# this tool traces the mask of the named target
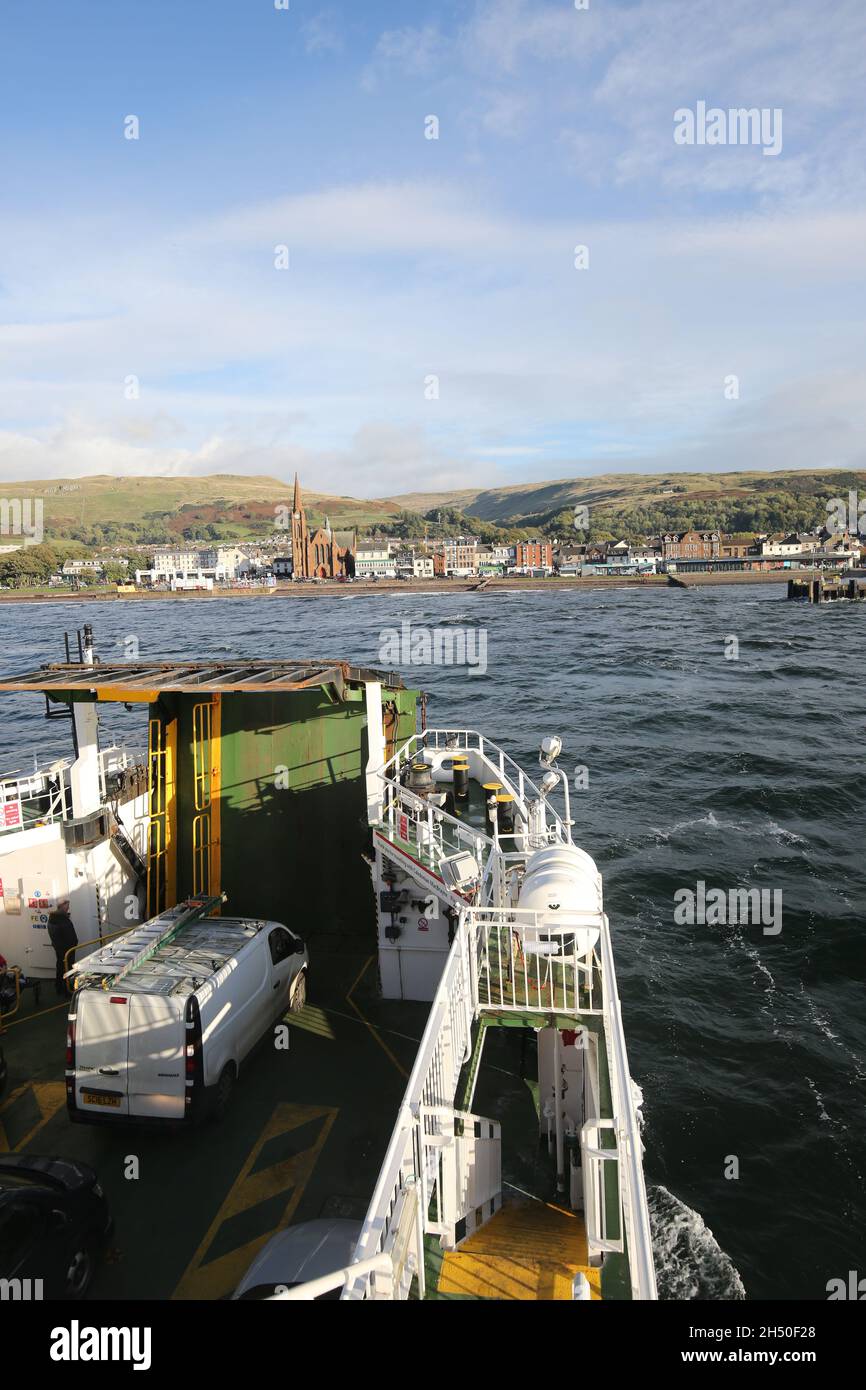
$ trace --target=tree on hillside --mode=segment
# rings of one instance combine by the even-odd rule
[[[50,545],[44,543],[34,546],[22,546],[20,550],[0,558],[0,582],[13,587],[32,587],[46,582],[49,576],[58,569],[58,556]]]

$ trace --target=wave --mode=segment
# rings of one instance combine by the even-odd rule
[[[740,1276],[730,1257],[724,1252],[701,1216],[660,1184],[648,1192],[649,1206],[659,1298],[666,1301],[741,1301],[746,1299],[746,1292]]]

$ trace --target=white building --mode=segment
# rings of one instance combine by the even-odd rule
[[[73,576],[83,574],[101,574],[104,567],[102,561],[90,559],[73,559],[64,562],[61,573],[65,576]]]
[[[355,573],[357,578],[395,578],[397,573],[395,560],[391,555],[387,542],[373,544],[359,545],[355,557]]]
[[[247,554],[236,546],[219,546],[213,549],[200,553],[200,567],[203,572],[212,576],[217,583],[247,575],[251,569],[251,563]]]
[[[252,566],[246,553],[238,547],[220,546],[203,550],[161,550],[154,552],[151,569],[136,572],[136,583],[165,584],[171,586],[181,580],[202,581],[206,579],[218,584],[234,580],[249,574]]]
[[[768,538],[761,543],[761,555],[775,557],[788,557],[802,553],[803,547],[800,537],[795,533],[784,537],[774,537]]]
[[[175,577],[181,577],[198,572],[201,568],[200,553],[194,550],[154,551],[150,571],[137,572],[145,576],[149,573],[153,576],[153,582],[168,581]]]
[[[424,555],[414,555],[412,562],[412,577],[416,579],[432,579],[434,576],[434,568],[432,556]]]

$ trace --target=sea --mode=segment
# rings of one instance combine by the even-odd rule
[[[63,658],[63,632],[90,621],[103,663],[138,653],[142,659],[330,657],[394,669],[428,693],[429,723],[481,730],[531,770],[545,735],[561,737],[577,842],[595,858],[603,875],[632,1075],[638,1088],[660,1296],[667,1299],[826,1299],[829,1280],[866,1272],[866,856],[864,767],[866,604],[810,606],[786,602],[783,585],[476,593],[450,592],[446,583],[431,592],[336,593],[300,599],[258,598],[0,605],[0,670],[16,672]],[[67,751],[68,727],[46,721],[40,695],[1,696],[0,763],[4,772],[29,768],[51,748]],[[141,712],[113,708],[102,717],[142,743]],[[732,911],[734,889],[761,889],[765,912]],[[724,901],[726,910],[700,910],[701,902]]]

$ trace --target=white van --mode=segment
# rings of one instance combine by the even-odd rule
[[[67,1108],[73,1122],[148,1121],[190,1122],[209,1113],[224,1114],[241,1066],[254,1046],[289,1011],[303,1008],[308,957],[305,943],[280,923],[247,919],[203,917],[194,904],[181,904],[82,959],[71,973],[75,987],[68,1020],[66,1067]]]

